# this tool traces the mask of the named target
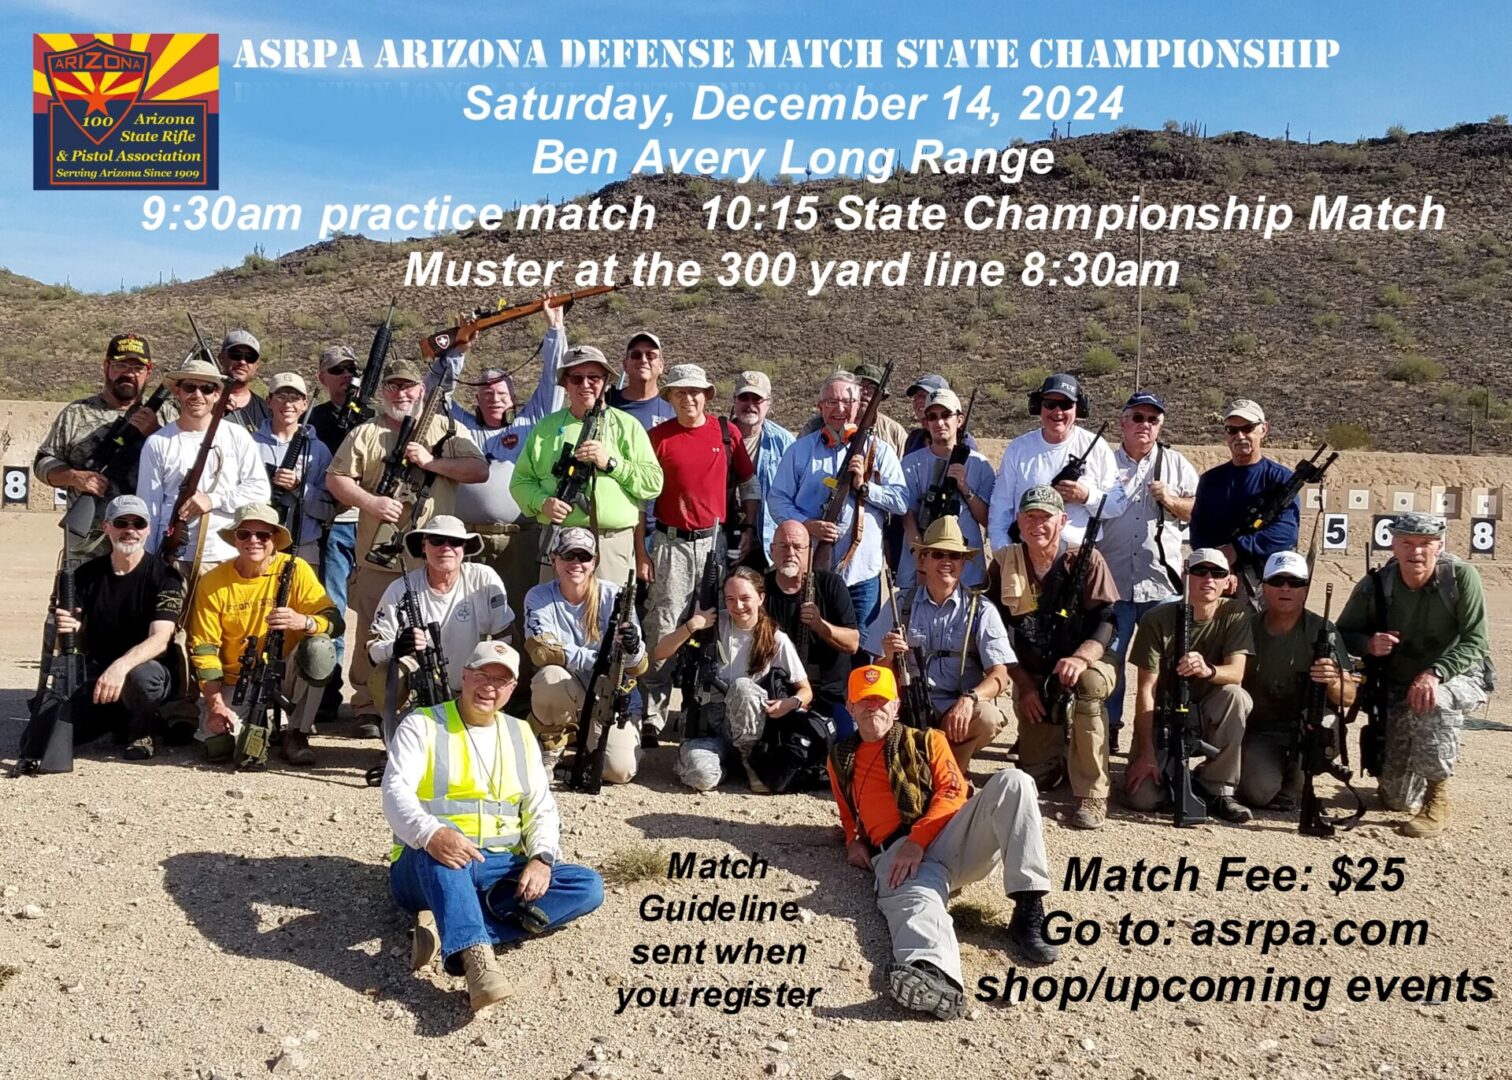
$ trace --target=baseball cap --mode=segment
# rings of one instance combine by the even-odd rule
[[[383,382],[404,381],[415,383],[421,383],[424,379],[424,374],[418,364],[414,360],[403,359],[395,362],[388,367],[384,374]]]
[[[135,515],[145,520],[151,520],[146,502],[138,496],[131,494],[122,494],[109,501],[103,519],[109,521],[124,515]]]
[[[136,333],[123,333],[112,338],[107,347],[106,358],[111,360],[118,359],[134,359],[146,363],[151,363],[150,347],[147,339]]]
[[[1415,511],[1397,515],[1391,525],[1392,532],[1400,534],[1439,537],[1443,536],[1446,530],[1446,521],[1441,517],[1428,513]]]
[[[1226,572],[1231,569],[1228,561],[1222,551],[1214,548],[1193,549],[1188,558],[1187,565],[1189,570],[1201,565],[1211,565],[1222,569]]]
[[[301,396],[308,397],[309,391],[304,379],[299,374],[292,372],[280,372],[270,377],[267,382],[267,389],[269,397],[283,389],[295,389]]]
[[[1082,393],[1079,383],[1075,377],[1067,373],[1054,373],[1046,378],[1039,389],[1039,393],[1041,397],[1048,394],[1060,394],[1074,403],[1078,401]]]
[[[919,391],[950,390],[949,382],[941,375],[933,373],[927,373],[922,375],[906,389],[905,395],[911,397]]]
[[[1163,413],[1167,410],[1165,404],[1160,396],[1149,391],[1135,391],[1124,404],[1123,409],[1127,410],[1140,405],[1154,408]]]
[[[1240,398],[1231,402],[1226,406],[1223,416],[1225,420],[1236,417],[1255,423],[1263,423],[1266,419],[1263,409],[1256,401]]]
[[[891,702],[898,699],[895,676],[891,668],[880,665],[867,665],[856,669],[851,673],[848,683],[848,702],[855,703],[870,697],[881,697]]]
[[[1050,485],[1037,485],[1025,491],[1020,500],[1018,510],[1020,512],[1040,510],[1056,514],[1063,513],[1065,509],[1063,497]]]
[[[343,344],[338,344],[326,347],[321,353],[319,360],[319,371],[324,372],[348,362],[357,365],[357,358],[354,351],[350,346]]]
[[[647,330],[641,329],[633,333],[627,342],[626,347],[627,353],[638,340],[644,340],[650,343],[655,349],[660,350],[663,348],[659,338],[654,334]]]
[[[961,413],[963,409],[959,397],[948,387],[931,389],[925,403],[926,411],[930,406],[940,405],[945,407],[954,413]]]
[[[520,668],[519,655],[507,642],[500,640],[479,641],[463,667],[474,670],[494,664],[502,664],[509,669],[511,676],[517,676]]]
[[[1296,551],[1277,551],[1270,555],[1264,565],[1262,580],[1267,581],[1276,576],[1291,576],[1305,581],[1311,578],[1306,558]]]
[[[763,372],[752,370],[739,372],[733,395],[737,397],[745,393],[756,393],[765,400],[770,400],[772,393],[772,386],[770,378]]]
[[[596,554],[596,541],[593,531],[580,526],[560,529],[557,538],[552,550],[554,554],[561,554],[568,551],[578,550],[585,551],[591,554]]]
[[[249,348],[260,357],[261,350],[258,340],[251,332],[244,329],[233,329],[226,334],[220,346],[221,353],[225,353],[234,347],[244,347]]]
[[[880,386],[884,373],[883,368],[878,365],[864,362],[856,364],[851,371],[858,380],[867,381]]]

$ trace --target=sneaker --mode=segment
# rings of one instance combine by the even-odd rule
[[[316,755],[309,743],[309,737],[307,733],[295,730],[288,730],[284,734],[281,746],[281,754],[288,764],[296,766],[311,766],[316,764]]]
[[[543,767],[548,779],[553,778],[561,762],[564,753],[563,749],[549,750],[543,747],[541,751],[541,758]]]
[[[1044,939],[1044,912],[1042,900],[1043,894],[1038,892],[1014,893],[1015,907],[1008,926],[1008,934],[1010,949],[1021,962],[1034,965],[1046,965],[1058,960],[1058,947]]]
[[[1249,823],[1253,817],[1252,811],[1238,801],[1231,795],[1219,795],[1210,802],[1209,807],[1210,812],[1224,822],[1237,825]]]
[[[756,794],[771,794],[771,790],[758,775],[748,758],[743,757],[742,762],[750,791]]]
[[[412,943],[412,971],[419,971],[430,967],[439,953],[441,945],[437,926],[432,911],[422,910],[417,914]]]
[[[485,943],[468,947],[462,955],[471,1008],[476,1013],[512,996],[515,990],[503,974],[491,945]]]
[[[935,966],[926,961],[915,961],[905,964],[890,966],[887,973],[889,994],[899,1004],[908,1009],[926,1013],[945,1020],[960,1018],[964,1009],[964,992]]]
[[[152,736],[145,736],[130,743],[123,751],[124,760],[139,761],[149,759],[153,757],[155,750]]]
[[[375,714],[362,714],[356,717],[357,723],[355,733],[357,738],[372,739],[382,739],[382,718]]]
[[[1085,830],[1094,830],[1102,827],[1107,817],[1107,800],[1103,798],[1095,798],[1087,797],[1080,800],[1078,808],[1068,821],[1069,827]]]

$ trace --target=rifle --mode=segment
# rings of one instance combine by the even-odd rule
[[[1190,649],[1193,615],[1189,579],[1180,604],[1172,657],[1163,676],[1161,700],[1157,708],[1154,733],[1158,757],[1163,757],[1162,776],[1174,806],[1173,823],[1178,827],[1202,824],[1208,819],[1206,805],[1194,789],[1189,760],[1193,755],[1214,756],[1217,750],[1202,740],[1197,717],[1192,711],[1189,678],[1176,674],[1176,664]]]
[[[974,388],[967,404],[962,424],[956,435],[956,442],[943,466],[922,499],[918,520],[920,530],[927,528],[928,524],[940,518],[958,517],[962,508],[962,493],[958,484],[945,476],[951,466],[966,464],[971,452],[966,440],[967,431],[977,392]]]
[[[590,677],[587,696],[579,720],[575,744],[575,755],[569,783],[572,789],[587,794],[596,794],[601,790],[603,764],[611,725],[623,727],[628,721],[629,695],[635,684],[634,677],[626,677],[625,649],[621,637],[622,628],[633,624],[636,577],[632,567],[624,587],[618,596]],[[599,731],[598,741],[590,751],[588,745],[591,732],[596,725]]]
[[[1105,420],[1085,451],[1079,455],[1074,455],[1066,461],[1062,467],[1048,483],[1052,487],[1064,481],[1079,482],[1085,473],[1087,459],[1096,447],[1102,442],[1103,436],[1110,422]]]
[[[587,512],[591,489],[597,474],[597,466],[591,461],[580,461],[574,456],[577,446],[597,439],[607,406],[608,390],[607,385],[584,416],[577,444],[564,442],[557,460],[552,467],[552,474],[558,481],[555,497]],[[548,565],[561,526],[554,523],[542,531],[538,560],[543,565]]]
[[[392,300],[385,320],[375,333],[360,381],[348,384],[344,400],[337,413],[335,423],[340,436],[344,437],[354,427],[372,417],[371,403],[381,384],[391,343],[391,325],[397,297]]]
[[[1240,524],[1230,541],[1262,531],[1281,516],[1306,485],[1320,482],[1328,469],[1340,455],[1333,451],[1320,467],[1316,462],[1328,447],[1326,442],[1321,444],[1311,457],[1298,463],[1287,483],[1273,485],[1248,505]],[[1242,559],[1238,571],[1253,607],[1260,595],[1260,581],[1257,569]]]
[[[458,325],[431,335],[422,341],[421,352],[426,359],[432,360],[455,347],[468,344],[480,332],[498,325],[537,313],[548,304],[554,307],[567,306],[579,300],[617,291],[625,285],[599,285],[551,296],[512,306],[506,306],[501,298],[495,309],[478,308],[469,316],[464,317]]]
[[[806,670],[812,680],[813,673],[810,669],[810,654],[812,649],[813,633],[807,624],[802,621],[802,606],[811,603],[816,603],[817,593],[814,571],[810,569],[804,576],[801,586],[799,621],[795,629],[793,637],[795,648]]]
[[[180,518],[180,513],[191,498],[198,490],[216,434],[229,404],[230,396],[223,386],[193,465],[181,483],[158,554],[168,565],[175,563],[187,542],[191,523]],[[203,357],[212,357],[196,324],[191,313],[189,320],[196,337],[198,348]]]
[[[404,458],[408,442],[425,435],[450,391],[450,372],[442,374],[427,396],[421,415],[418,419],[407,417],[401,422],[394,445],[384,463],[384,469],[374,493],[381,497],[392,498],[408,505],[408,510],[397,524],[382,522],[378,524],[371,547],[365,556],[366,561],[392,569],[402,554],[404,534],[414,527],[420,507],[427,501],[436,474],[412,465]],[[449,429],[430,450],[437,455],[453,432]]]
[[[719,663],[714,645],[718,622],[692,635],[677,655],[674,679],[682,694],[682,736],[685,740],[703,735],[702,708],[712,690],[723,693],[729,689],[717,678]],[[722,602],[722,591],[728,569],[727,554],[723,530],[716,530],[713,544],[707,557],[698,584],[684,619],[698,609],[718,611]]]
[[[72,697],[86,681],[85,660],[76,643],[74,633],[57,631],[56,636],[57,654],[49,658],[45,686],[32,704],[30,721],[22,734],[17,759],[11,771],[12,777],[41,772],[55,773],[73,771],[73,744]],[[72,614],[76,605],[73,564],[65,560],[57,581],[57,606]]]
[[[441,649],[440,624],[434,621],[425,622],[408,573],[401,576],[404,584],[404,595],[398,610],[396,641],[411,637],[413,629],[420,628],[429,639],[429,647],[417,653],[419,668],[415,675],[411,677],[410,684],[420,707],[435,707],[450,699],[451,695],[445,657]]]
[[[1303,782],[1298,829],[1299,834],[1326,838],[1333,836],[1338,828],[1351,829],[1361,820],[1365,812],[1364,801],[1351,785],[1353,772],[1333,757],[1333,734],[1324,724],[1327,701],[1327,687],[1304,676],[1307,681],[1304,709],[1288,757],[1289,763],[1301,762]],[[1357,807],[1353,816],[1342,822],[1330,819],[1323,811],[1315,789],[1315,777],[1325,772],[1343,784],[1353,797]],[[1314,644],[1312,658],[1314,662],[1332,657],[1333,651],[1328,627],[1333,589],[1331,582],[1326,588],[1323,621]],[[1344,727],[1340,726],[1341,744]]]
[[[110,486],[109,490],[119,492],[134,491],[135,475],[141,447],[146,438],[130,422],[138,409],[144,407],[155,413],[169,396],[170,386],[165,382],[159,385],[145,401],[139,396],[89,445],[79,468],[103,475]],[[93,531],[98,509],[98,499],[87,491],[78,494],[60,524],[74,541],[83,541]]]
[[[237,738],[235,761],[237,770],[266,768],[269,747],[275,733],[281,730],[286,704],[282,689],[286,671],[283,630],[269,630],[263,637],[260,650],[254,637],[249,637],[243,660],[249,651],[256,657],[249,675],[244,667],[233,692],[233,705],[247,704],[246,717]],[[291,549],[279,577],[273,609],[288,606],[297,557]]]
[[[1090,520],[1073,567],[1069,571],[1042,627],[1049,667],[1041,688],[1046,722],[1065,723],[1074,704],[1075,687],[1065,687],[1053,670],[1061,659],[1072,655],[1084,640],[1081,600],[1107,497],[1103,496]]]
[[[930,701],[927,684],[924,674],[925,667],[916,648],[910,645],[902,652],[896,655],[892,664],[899,692],[900,702],[899,718],[904,725],[920,730],[926,730],[933,726],[934,710]],[[908,628],[901,616],[894,582],[890,571],[884,566],[884,572],[895,630],[908,640]]]
[[[1367,649],[1363,658],[1363,677],[1355,705],[1347,721],[1352,722],[1363,708],[1368,721],[1360,736],[1360,761],[1362,771],[1377,778],[1382,774],[1387,736],[1390,723],[1390,705],[1391,697],[1387,670],[1389,656],[1373,656]],[[1372,581],[1374,625],[1373,633],[1385,632],[1388,628],[1386,621],[1386,606],[1382,574],[1387,571],[1387,565],[1371,570],[1369,546],[1366,547],[1367,578]]]
[[[303,503],[306,476],[301,466],[301,459],[305,454],[312,436],[312,429],[308,423],[301,423],[288,445],[284,456],[278,468],[269,467],[270,488],[272,493],[271,502],[278,515],[280,525],[289,528],[295,509]],[[286,490],[272,484],[273,473],[278,470],[290,470],[297,474],[297,482],[293,488]],[[294,549],[298,549],[300,537],[291,531]]]
[[[854,459],[865,452],[867,441],[872,435],[880,405],[893,369],[893,361],[888,361],[869,404],[863,411],[835,476],[825,483],[833,483],[833,489],[819,516],[819,520],[832,524],[837,524],[854,490],[849,468]],[[811,565],[820,569],[833,569],[835,541],[816,541],[813,547]],[[851,552],[860,542],[864,520],[859,506],[855,507]]]

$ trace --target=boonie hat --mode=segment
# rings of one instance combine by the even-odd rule
[[[693,364],[678,364],[670,368],[666,374],[666,381],[662,384],[660,393],[663,398],[670,398],[669,391],[675,388],[692,388],[703,389],[712,393],[714,385],[700,366]]]
[[[1263,409],[1258,403],[1250,399],[1241,398],[1230,402],[1224,411],[1223,420],[1238,417],[1254,423],[1263,423],[1266,419]]]
[[[1424,512],[1413,511],[1397,515],[1391,525],[1392,531],[1397,534],[1442,537],[1446,530],[1446,522],[1442,517]]]
[[[502,664],[508,668],[512,676],[517,676],[519,671],[519,655],[507,642],[500,640],[489,640],[478,643],[463,667],[474,670],[494,664]]]
[[[1263,569],[1262,580],[1267,581],[1276,576],[1289,576],[1305,581],[1311,579],[1306,558],[1296,551],[1277,551],[1268,557]]]
[[[107,346],[106,359],[133,359],[151,364],[151,354],[148,340],[136,333],[123,333],[112,338]]]
[[[270,397],[281,390],[288,389],[294,389],[302,396],[308,398],[309,394],[308,388],[302,376],[294,372],[282,372],[269,377],[267,384],[267,390]]]
[[[763,372],[752,370],[739,372],[733,394],[736,397],[746,393],[754,393],[768,401],[772,395],[772,386],[770,378]]]
[[[118,517],[125,515],[135,515],[150,522],[150,516],[146,502],[138,496],[131,494],[123,494],[116,497],[109,502],[105,509],[104,520],[111,521]]]
[[[957,517],[949,516],[939,518],[931,522],[922,537],[912,542],[911,546],[915,551],[934,550],[950,551],[970,555],[978,553],[980,549],[967,545]]]
[[[592,363],[604,368],[608,377],[611,381],[618,378],[619,372],[607,359],[601,350],[591,345],[581,345],[569,349],[559,364],[557,378],[558,385],[565,385],[567,371],[574,367]]]
[[[1046,511],[1053,514],[1065,513],[1064,499],[1054,487],[1047,485],[1037,485],[1026,490],[1020,499],[1018,511],[1023,512],[1035,510]]]
[[[273,544],[275,551],[289,547],[292,541],[291,534],[279,521],[278,514],[270,505],[263,503],[255,503],[238,508],[230,525],[218,530],[218,534],[226,543],[234,545],[236,541],[235,532],[247,522],[256,522],[270,526],[274,533]]]
[[[880,697],[890,701],[898,700],[898,695],[894,673],[890,667],[879,665],[867,665],[854,670],[849,676],[847,697],[850,703],[855,703],[870,697]]]
[[[201,380],[214,383],[218,387],[224,387],[225,376],[217,366],[201,359],[189,359],[178,369],[164,373],[164,380],[174,384],[186,379]]]
[[[593,532],[589,529],[579,526],[560,529],[552,550],[552,554],[562,554],[569,551],[580,550],[596,556],[596,541]]]
[[[1228,573],[1231,568],[1229,562],[1221,550],[1214,548],[1193,549],[1188,558],[1187,565],[1189,570],[1202,565],[1211,565],[1219,568]]]
[[[220,346],[220,352],[224,354],[234,347],[242,347],[249,348],[260,358],[260,345],[257,338],[249,331],[242,329],[233,329],[226,334]]]
[[[906,389],[906,396],[912,397],[916,393],[921,391],[931,391],[943,389],[950,389],[948,381],[941,375],[933,373],[927,373],[922,375]]]
[[[422,557],[423,540],[426,535],[460,540],[464,542],[463,550],[466,555],[476,555],[481,553],[483,545],[479,534],[468,531],[460,519],[451,515],[435,515],[424,525],[412,529],[406,534],[405,543],[410,556],[417,559]]]

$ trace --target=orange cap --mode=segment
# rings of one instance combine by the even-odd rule
[[[849,678],[848,689],[848,702],[854,703],[869,697],[880,697],[891,702],[898,699],[895,677],[891,668],[879,665],[869,665],[853,670]]]

